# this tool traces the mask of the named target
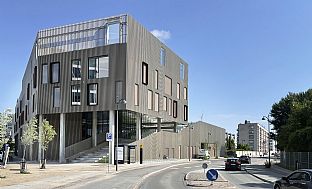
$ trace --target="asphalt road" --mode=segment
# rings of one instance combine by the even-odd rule
[[[178,165],[175,164],[171,165],[160,165],[152,167],[138,169],[121,172],[111,176],[110,178],[99,178],[96,180],[82,181],[68,188],[93,189],[161,189],[181,189],[185,188],[188,189],[193,187],[187,186],[186,185],[184,180],[184,176],[189,172],[203,169],[201,168],[203,161],[193,161],[189,163]],[[224,171],[224,160],[222,159],[220,160],[211,160],[211,165],[210,163],[209,168],[214,168],[221,174],[223,178],[227,180],[231,183],[237,188],[272,188],[272,185],[268,183],[262,181],[249,174],[244,171]],[[258,161],[253,161],[252,163],[256,164]]]

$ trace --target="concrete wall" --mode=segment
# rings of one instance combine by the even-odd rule
[[[136,150],[138,159],[139,157],[139,151],[140,145],[143,145],[143,159],[161,159],[165,155],[169,158],[184,159],[188,159],[189,139],[189,133],[191,133],[191,138],[190,142],[191,150],[192,157],[195,157],[201,147],[201,143],[208,143],[208,134],[205,133],[210,132],[209,139],[209,145],[211,148],[210,152],[211,156],[215,157],[224,156],[225,152],[225,129],[207,123],[201,122],[197,122],[192,125],[193,129],[189,129],[188,127],[184,128],[181,132],[177,133],[165,131],[161,131],[150,135],[147,137],[135,142],[131,143],[131,145],[136,145],[137,150]]]

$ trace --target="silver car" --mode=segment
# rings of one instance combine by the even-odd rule
[[[312,182],[311,178],[312,174],[312,169],[301,169],[293,172],[288,176],[287,177],[283,177],[275,182],[273,188],[276,189],[289,189],[287,188],[296,189],[312,189]]]

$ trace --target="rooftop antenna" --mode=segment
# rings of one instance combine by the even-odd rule
[[[204,114],[202,113],[201,117],[201,121],[202,121]]]

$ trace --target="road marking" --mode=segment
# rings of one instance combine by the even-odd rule
[[[190,167],[183,167],[186,169],[192,168]]]
[[[180,169],[178,168],[172,167],[174,168],[170,168],[174,170]]]
[[[195,166],[197,168],[201,166]]]

